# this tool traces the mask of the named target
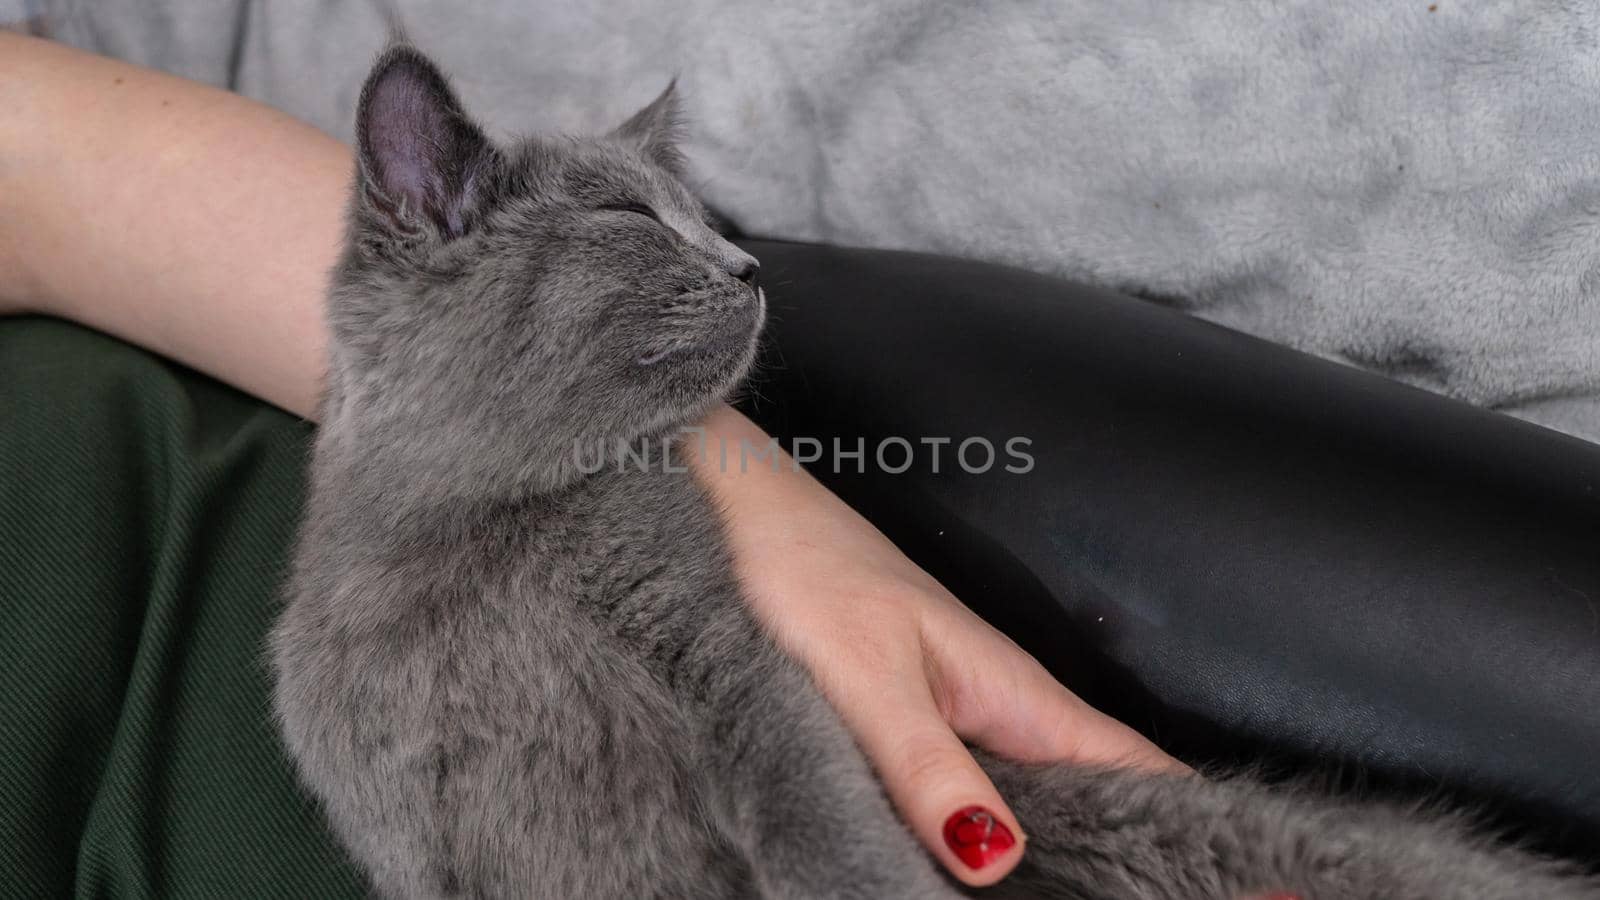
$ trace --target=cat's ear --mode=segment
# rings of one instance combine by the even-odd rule
[[[358,106],[357,129],[361,199],[398,231],[410,233],[429,228],[446,241],[464,235],[481,206],[496,158],[495,150],[480,129],[468,118],[442,72],[420,52],[407,44],[396,44],[382,54],[365,83]]]
[[[682,176],[684,169],[684,159],[679,148],[683,127],[681,107],[677,91],[677,81],[675,77],[657,98],[626,121],[611,134],[613,138],[633,146],[646,156],[675,175]]]

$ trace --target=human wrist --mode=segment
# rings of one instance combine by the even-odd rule
[[[761,605],[763,591],[752,589],[750,582],[770,573],[762,560],[773,548],[773,542],[781,543],[816,514],[816,496],[819,492],[831,499],[831,495],[779,448],[758,463],[741,456],[741,446],[766,447],[771,439],[762,429],[731,406],[720,405],[701,421],[700,452],[690,453],[690,468],[697,481],[715,500],[727,534],[728,545],[751,600]]]
[[[829,583],[832,594],[854,602],[870,600],[872,606],[896,606],[909,595],[917,604],[944,593],[937,583],[899,553],[881,533],[780,449],[771,449],[771,437],[738,411],[723,405],[703,419],[705,453],[691,454],[690,470],[717,502],[736,569],[751,604],[771,620],[796,618],[801,600],[827,605],[828,597],[796,597],[785,585],[800,579]],[[759,464],[739,447],[764,447]],[[805,571],[820,563],[827,572]]]
[[[730,526],[750,527],[770,516],[778,522],[792,521],[813,506],[807,498],[826,491],[756,424],[735,409],[725,404],[717,407],[701,421],[701,443],[698,452],[691,454],[690,468],[702,486],[721,501]],[[740,543],[741,531],[732,535],[735,546]]]

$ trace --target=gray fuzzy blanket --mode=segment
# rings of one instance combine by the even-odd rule
[[[478,0],[472,3],[398,2],[410,34],[458,75],[468,104],[489,120],[526,130],[607,127],[678,74],[694,125],[690,158],[703,195],[751,234],[949,253],[1005,262],[1144,295],[1256,334],[1600,441],[1600,3],[1357,0],[1353,2],[1056,0],[969,3],[917,0],[744,4],[720,0]],[[346,137],[358,83],[387,29],[382,4],[332,0],[83,2],[31,0],[13,11],[41,17],[60,39],[238,89]]]

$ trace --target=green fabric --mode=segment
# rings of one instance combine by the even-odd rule
[[[224,386],[111,339],[56,320],[0,319],[0,714],[0,897],[339,897],[364,895],[360,878],[330,838],[316,808],[296,787],[270,718],[263,638],[279,606],[277,594],[302,495],[302,471],[310,430],[306,424]]]

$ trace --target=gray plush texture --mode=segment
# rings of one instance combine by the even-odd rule
[[[346,244],[330,290],[331,370],[285,611],[271,635],[275,711],[298,772],[381,897],[930,899],[962,896],[896,817],[866,758],[805,672],[761,631],[740,594],[714,507],[686,469],[687,444],[669,439],[733,391],[751,364],[766,308],[752,259],[713,233],[677,174],[675,95],[669,90],[606,137],[492,143],[465,114],[441,74],[418,52],[400,45],[381,56],[358,104],[358,171]],[[1600,889],[1561,867],[1475,837],[1455,823],[1396,808],[1344,803],[1233,781],[1019,765],[980,756],[1030,838],[1026,862],[992,897],[1227,899],[1285,889],[1322,900],[1441,896],[1471,900],[1600,898]]]
[[[927,250],[1011,263],[1169,301],[1208,319],[1593,439],[1600,439],[1600,66],[1594,65],[1600,6],[1568,0],[1497,2],[1227,0],[1223,2],[1029,0],[1009,4],[830,0],[778,9],[712,0],[482,0],[469,4],[396,0],[401,18],[456,73],[466,99],[515,131],[594,130],[680,73],[696,134],[687,147],[694,188],[751,234],[857,245]],[[139,3],[12,0],[13,16],[46,15],[64,40],[244,91],[345,137],[363,67],[384,38],[388,4],[327,0],[147,0]]]

